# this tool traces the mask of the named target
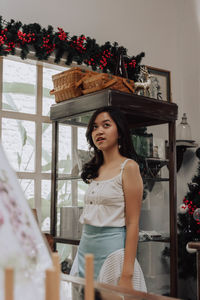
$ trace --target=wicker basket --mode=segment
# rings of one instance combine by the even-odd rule
[[[63,101],[76,97],[80,96],[82,94],[81,89],[81,87],[75,85],[88,73],[87,69],[86,71],[78,67],[75,67],[68,70],[52,76],[53,83],[54,87],[54,89],[50,91],[50,95],[55,95],[55,100],[57,103]]]
[[[67,86],[71,84],[74,84],[80,80],[85,74],[83,70],[77,67],[75,67],[65,71],[64,71],[58,74],[52,76],[53,83],[54,87],[54,90],[57,90],[64,86]]]
[[[101,90],[107,88],[129,93],[134,93],[134,82],[131,80],[117,76],[112,75],[105,73],[99,73],[91,71],[83,70],[77,67],[75,67],[61,73],[52,76],[54,87],[54,89],[50,91],[50,95],[55,95],[55,100],[57,103],[63,101],[86,94]]]
[[[98,74],[87,76],[82,79],[83,83],[83,88],[82,93],[85,94],[91,93],[100,90],[107,88],[113,89],[129,93],[134,93],[134,82],[131,80],[124,78],[104,73],[99,74],[97,73]]]
[[[97,91],[103,89],[105,84],[108,82],[108,78],[107,74],[98,74],[98,73],[96,74],[87,76],[84,78],[83,79],[83,93],[85,94]]]
[[[118,90],[124,92],[130,93],[134,93],[134,82],[135,81],[131,80],[117,76],[115,76],[117,80],[116,83],[110,86],[110,89]]]
[[[65,85],[60,87],[59,89],[55,90],[51,90],[50,93],[51,95],[55,95],[55,101],[58,103],[62,101],[69,100],[69,99],[77,97],[82,95],[82,93],[81,88],[77,87],[73,84]]]

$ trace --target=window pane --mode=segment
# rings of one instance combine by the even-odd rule
[[[50,231],[50,208],[51,190],[51,181],[49,180],[42,180],[42,186],[41,184],[42,189],[41,202],[41,230],[44,231]]]
[[[42,114],[46,116],[48,115],[49,117],[50,113],[50,106],[53,104],[55,104],[55,99],[54,95],[52,96],[48,93],[53,89],[53,85],[52,76],[65,70],[67,69],[65,68],[60,67],[60,70],[56,70],[47,68],[43,68],[43,103]]]
[[[58,159],[59,157],[58,166],[58,173],[63,174],[70,174],[71,172],[72,163],[71,162],[71,126],[65,125],[59,125],[59,152]]]
[[[34,198],[35,200],[34,193],[34,180],[30,179],[19,179],[20,184],[25,195],[27,201],[28,201],[30,208],[35,208]]]
[[[88,187],[88,184],[84,183],[81,179],[79,182],[78,180],[78,206],[83,206],[84,204],[84,196],[86,191]]]
[[[2,142],[7,155],[11,164],[16,171],[23,171],[21,172],[30,171],[28,172],[36,170],[34,164],[35,162],[35,123],[30,121],[26,121],[18,120],[3,118],[2,121]]]
[[[83,127],[79,127],[78,130],[78,148],[76,154],[76,158],[78,166],[79,174],[79,176],[82,170],[83,165],[90,160],[91,160],[92,156],[93,156],[91,151],[89,151],[89,149],[87,141],[85,136],[86,130],[87,129]]]
[[[70,206],[72,205],[71,192],[71,180],[59,180],[58,183],[58,207],[66,206]]]
[[[18,62],[11,60],[4,59],[3,62],[3,109],[5,110],[21,112],[34,114],[36,111],[36,66],[26,63]]]
[[[42,172],[46,173],[50,173],[51,171],[52,150],[52,125],[48,123],[43,123],[42,126]]]
[[[88,148],[88,145],[85,134],[86,134],[86,128],[84,127],[79,127],[78,130],[78,149],[86,150],[87,152]]]
[[[70,180],[65,180],[67,181],[61,180],[59,181],[58,182],[58,188],[57,213],[57,235],[60,235],[60,208],[66,206],[72,206],[72,202],[71,193],[72,185]]]

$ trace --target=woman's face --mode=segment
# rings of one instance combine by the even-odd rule
[[[93,142],[94,144],[99,150],[104,151],[112,149],[114,147],[118,147],[118,139],[119,135],[118,134],[118,130],[116,124],[107,112],[101,112],[96,118],[93,124],[92,137]]]

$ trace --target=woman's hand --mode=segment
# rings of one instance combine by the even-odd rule
[[[122,275],[119,280],[118,285],[119,286],[124,288],[128,288],[133,290],[132,277],[133,276],[124,276]]]

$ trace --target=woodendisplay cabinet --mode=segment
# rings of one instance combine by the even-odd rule
[[[176,139],[175,134],[176,128],[175,126],[178,112],[178,108],[175,103],[171,103],[133,94],[129,94],[114,90],[106,89],[101,91],[86,95],[66,101],[61,102],[52,106],[50,112],[50,117],[52,121],[53,142],[52,163],[52,177],[51,200],[51,234],[53,235],[55,244],[58,243],[66,243],[74,245],[78,245],[79,241],[74,235],[70,238],[63,238],[58,231],[58,183],[63,180],[73,180],[73,182],[80,180],[80,176],[71,174],[59,174],[58,169],[58,164],[59,126],[65,124],[72,125],[72,127],[81,126],[86,127],[90,116],[98,108],[106,106],[114,106],[119,108],[126,116],[130,128],[146,127],[148,126],[166,124],[168,125],[168,137],[169,153],[167,165],[169,170],[169,174],[168,178],[155,178],[155,181],[169,181],[169,236],[166,238],[155,239],[156,242],[163,242],[170,243],[170,296],[175,297],[177,296],[177,236],[177,202],[176,179]],[[152,180],[152,178],[143,178],[144,181]]]

